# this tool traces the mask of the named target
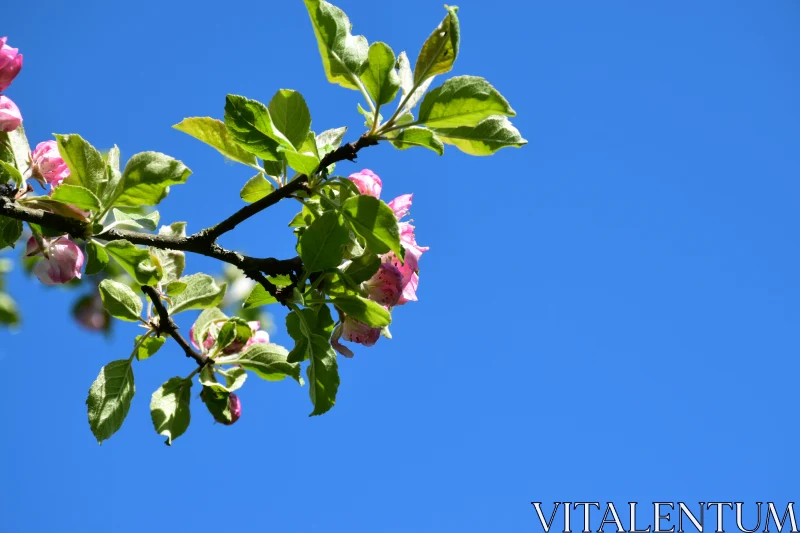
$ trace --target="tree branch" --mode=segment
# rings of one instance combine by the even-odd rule
[[[242,208],[226,219],[211,228],[200,232],[195,235],[198,239],[213,242],[221,235],[232,230],[238,225],[256,214],[283,199],[289,197],[294,193],[308,188],[308,176],[300,175],[292,181],[259,200]],[[365,134],[356,141],[342,145],[322,158],[318,168],[325,169],[332,164],[345,160],[355,161],[359,150],[368,146],[378,145],[378,140]]]
[[[291,291],[291,287],[281,289],[269,282],[263,274],[271,276],[289,275],[295,278],[302,268],[300,257],[282,260],[271,258],[254,258],[223,248],[216,243],[218,237],[232,230],[239,224],[280,201],[308,188],[308,176],[301,175],[261,199],[244,207],[214,226],[185,237],[144,233],[119,229],[112,229],[92,236],[90,224],[78,219],[24,206],[7,196],[0,194],[0,215],[50,228],[84,240],[90,238],[108,241],[123,239],[135,244],[150,246],[157,248],[184,251],[206,256],[237,266],[249,277],[258,282],[282,304]],[[378,139],[365,134],[355,142],[344,144],[321,159],[319,169],[325,169],[332,164],[345,160],[354,161],[361,149],[378,144]]]
[[[150,299],[159,317],[158,323],[151,323],[158,335],[166,334],[171,336],[181,347],[184,351],[187,357],[193,358],[201,368],[210,362],[210,358],[204,354],[196,352],[186,340],[178,332],[178,327],[172,319],[163,303],[157,290],[153,287],[143,285],[142,290]]]

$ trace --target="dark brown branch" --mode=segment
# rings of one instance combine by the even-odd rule
[[[5,196],[0,196],[0,214],[7,217],[56,229],[77,238],[85,238],[87,231],[87,224],[80,220],[37,209],[33,209],[20,205],[10,198]]]
[[[158,335],[166,334],[172,337],[181,347],[184,351],[187,357],[193,358],[200,367],[204,366],[210,362],[210,358],[204,354],[196,352],[189,343],[178,332],[178,327],[172,319],[163,303],[157,290],[153,287],[143,285],[142,290],[151,300],[159,318],[158,322],[151,323]]]
[[[239,224],[267,208],[299,191],[308,189],[308,176],[300,175],[292,181],[259,200],[242,208],[232,215],[218,224],[193,236],[204,241],[213,242],[221,235],[232,230]],[[320,162],[319,168],[324,169],[333,164],[345,160],[354,161],[359,150],[368,146],[378,145],[378,140],[364,135],[354,142],[343,145],[324,156]]]

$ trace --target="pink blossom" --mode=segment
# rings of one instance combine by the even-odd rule
[[[222,354],[229,355],[238,353],[254,344],[263,343],[269,343],[269,336],[267,332],[260,330],[260,321],[248,321],[252,333],[251,336],[245,344],[235,341],[222,350]],[[202,342],[203,346],[202,351],[196,342],[194,332],[195,325],[192,326],[189,333],[191,343],[196,349],[200,350],[204,353],[208,353],[215,344],[224,321],[219,321],[209,325]]]
[[[65,236],[52,239],[44,238],[43,242],[47,252],[46,256],[33,267],[33,272],[41,282],[47,285],[56,285],[66,283],[77,277],[81,277],[81,271],[84,261],[84,255],[80,248]],[[29,257],[42,254],[42,250],[32,236],[26,244],[26,253]]]
[[[43,179],[52,186],[56,187],[62,183],[70,174],[70,170],[59,153],[56,141],[50,140],[38,144],[32,153],[31,157],[33,164],[33,177]]]
[[[14,102],[9,98],[3,95],[0,95],[0,132],[10,132],[16,130],[20,125],[22,121],[21,112]]]
[[[334,330],[331,340],[332,347],[339,353],[346,357],[351,358],[355,355],[351,350],[340,342],[341,337],[343,328],[340,323]]]
[[[229,404],[229,408],[231,413],[231,418],[230,422],[226,421],[221,422],[226,425],[231,425],[237,421],[241,417],[242,407],[241,401],[238,396],[234,393],[230,393],[228,400]]]
[[[415,228],[410,222],[399,222],[400,234],[400,241],[405,251],[404,262],[400,262],[399,258],[392,251],[382,256],[383,262],[395,266],[401,274],[401,296],[395,305],[402,305],[409,301],[417,301],[416,293],[419,281],[419,261],[423,253],[429,250],[429,247],[418,246],[415,235]],[[388,204],[393,210],[399,221],[408,214],[412,203],[412,194],[405,194],[397,197]]]
[[[95,293],[94,295],[85,297],[80,300],[74,308],[73,312],[76,320],[80,325],[90,331],[101,331],[107,328],[109,321],[109,316],[105,311],[99,294]]]
[[[378,303],[385,306],[393,306],[397,304],[402,294],[403,288],[401,271],[395,265],[388,263],[382,263],[374,276],[364,284],[368,292],[369,298]]]
[[[345,316],[342,328],[342,336],[345,340],[369,347],[374,345],[380,337],[381,329],[371,327],[349,316]]]
[[[361,171],[350,175],[348,179],[354,183],[362,194],[379,198],[382,188],[382,182],[379,176],[378,176],[368,169],[365,169]]]
[[[12,48],[6,44],[7,36],[0,38],[0,91],[6,90],[22,68],[23,60],[23,56],[18,53],[18,48]]]

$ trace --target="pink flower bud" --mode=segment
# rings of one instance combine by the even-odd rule
[[[20,110],[12,100],[4,95],[0,95],[0,131],[5,132],[10,132],[16,130],[20,125],[22,121]]]
[[[35,178],[43,179],[54,187],[60,185],[70,174],[70,170],[60,155],[56,141],[51,140],[39,143],[31,154],[31,158],[33,163],[33,174]]]
[[[228,401],[229,401],[229,407],[231,414],[231,422],[224,421],[223,424],[227,425],[231,425],[237,421],[241,417],[242,407],[241,402],[238,396],[234,393],[230,393]]]
[[[362,195],[368,195],[379,198],[382,188],[382,182],[380,178],[369,169],[365,169],[357,173],[351,174],[348,179],[356,185]]]
[[[23,62],[23,56],[18,53],[18,49],[12,48],[6,44],[7,36],[0,38],[0,91],[4,91],[11,83],[21,69]]]
[[[47,285],[56,285],[66,283],[77,277],[81,277],[81,271],[84,261],[84,255],[80,248],[66,236],[50,239],[44,237],[44,245],[47,251],[47,256],[36,264],[33,268],[33,272],[41,282]],[[34,238],[32,236],[26,244],[26,255],[31,256],[43,254]]]
[[[265,344],[270,342],[269,334],[265,331],[261,330],[257,330],[250,339],[246,342],[246,348],[254,344],[265,343]]]
[[[403,217],[407,215],[409,211],[412,204],[413,194],[406,194],[397,197],[391,201],[387,204],[393,211],[398,220],[402,219]]]
[[[100,297],[97,293],[93,295],[84,297],[79,300],[73,309],[73,314],[76,320],[81,326],[90,331],[102,331],[107,329],[109,325],[109,316],[105,311]]]
[[[380,337],[381,330],[378,328],[373,328],[346,315],[342,329],[342,338],[348,341],[363,345],[368,347],[374,345]]]
[[[377,272],[372,278],[365,283],[370,299],[384,306],[393,306],[397,305],[403,291],[402,275],[399,269],[394,265],[390,263],[382,263]]]
[[[351,358],[355,355],[351,350],[341,343],[340,341],[342,334],[342,326],[340,323],[334,330],[331,340],[332,347],[339,353],[346,357]]]

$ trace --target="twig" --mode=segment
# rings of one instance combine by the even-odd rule
[[[142,290],[150,299],[159,317],[158,323],[151,324],[158,335],[166,334],[172,337],[181,347],[184,351],[187,357],[193,358],[201,368],[211,361],[209,357],[194,350],[190,344],[178,332],[178,327],[172,319],[163,303],[157,290],[153,287],[143,285]]]

